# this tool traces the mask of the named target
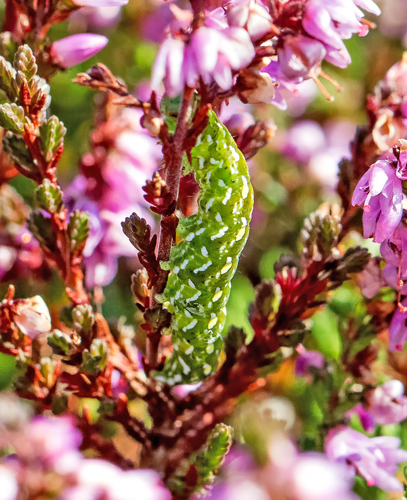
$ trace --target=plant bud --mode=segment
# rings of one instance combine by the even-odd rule
[[[47,306],[42,298],[38,295],[25,300],[25,303],[19,305],[17,314],[14,319],[16,324],[22,333],[34,339],[38,334],[49,332],[51,328],[51,317]]]

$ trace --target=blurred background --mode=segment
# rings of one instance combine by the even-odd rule
[[[250,236],[233,283],[226,328],[231,325],[243,327],[250,337],[251,329],[248,319],[248,307],[254,296],[254,288],[261,280],[274,278],[274,264],[282,254],[298,254],[300,232],[304,219],[324,202],[337,203],[339,199],[335,192],[338,163],[341,158],[349,156],[349,143],[357,127],[366,123],[365,104],[367,96],[391,66],[399,60],[407,44],[407,2],[403,0],[384,0],[377,2],[383,10],[376,29],[363,38],[355,36],[346,43],[353,62],[345,71],[325,63],[324,71],[339,83],[343,89],[339,94],[330,82],[323,82],[334,101],[329,103],[311,80],[301,84],[297,95],[284,91],[288,109],[281,110],[272,105],[247,106],[234,101],[223,111],[225,120],[230,114],[250,112],[258,120],[273,119],[277,127],[275,135],[267,146],[249,162],[255,192],[255,205]],[[51,28],[50,37],[54,40],[79,32],[101,33],[109,37],[109,43],[96,57],[54,76],[50,82],[52,99],[51,112],[63,121],[67,129],[64,154],[58,168],[58,176],[61,186],[66,187],[77,177],[80,159],[89,151],[90,135],[95,125],[95,92],[71,82],[77,73],[85,71],[97,62],[103,62],[138,95],[143,96],[148,89],[152,65],[167,23],[171,18],[170,3],[157,0],[131,0],[124,8],[85,8],[77,12],[66,22]],[[264,379],[264,387],[251,398],[242,398],[241,407],[232,423],[239,439],[249,444],[259,462],[264,455],[264,421],[269,430],[287,420],[294,436],[301,437],[302,449],[319,449],[318,427],[324,416],[325,382],[320,381],[320,387],[311,389],[306,377],[294,378],[294,363],[291,357],[277,373],[269,375]],[[342,346],[341,331],[350,312],[363,319],[365,315],[360,293],[355,285],[348,283],[337,291],[326,310],[317,313],[310,324],[312,334],[307,341],[306,348],[317,350],[333,363],[340,358]],[[103,288],[104,301],[101,305],[104,315],[134,326],[135,310],[130,289],[131,275],[138,266],[137,258],[119,258],[118,273],[112,282]],[[49,271],[46,282],[33,273],[28,273],[13,281],[19,297],[42,295],[55,316],[66,301],[63,286],[55,272]],[[28,204],[32,204],[33,182],[17,175],[9,182]],[[0,364],[0,388],[8,385],[14,371],[14,360],[3,355]],[[407,446],[407,425],[388,426],[381,432],[400,435]],[[373,488],[365,488],[361,480],[357,491],[365,498],[387,498]],[[376,248],[355,234],[353,244],[369,245],[373,254],[378,253]],[[8,284],[7,273],[0,287],[0,293],[3,297]],[[142,189],[133,196],[143,205]],[[4,2],[0,2],[0,19],[4,14]],[[145,179],[151,177],[151,171],[145,169]],[[252,418],[253,412],[259,415],[254,425]],[[130,205],[128,214],[135,210]]]

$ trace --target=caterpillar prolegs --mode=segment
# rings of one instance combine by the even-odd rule
[[[223,343],[221,335],[226,316],[226,304],[229,296],[232,278],[238,266],[238,260],[247,240],[253,205],[253,193],[246,161],[226,127],[219,121],[214,112],[210,111],[208,125],[199,137],[196,145],[192,151],[192,169],[201,190],[198,199],[198,214],[180,219],[177,231],[183,240],[171,249],[170,261],[161,263],[162,268],[171,271],[165,290],[159,299],[172,315],[172,337],[173,353],[166,362],[163,371],[157,373],[156,378],[169,384],[194,383],[202,380],[217,367]]]

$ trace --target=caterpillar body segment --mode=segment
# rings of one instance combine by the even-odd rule
[[[253,205],[253,192],[245,159],[228,131],[218,119],[214,112],[210,111],[208,125],[199,137],[196,145],[192,151],[192,169],[201,190],[198,199],[198,213],[180,220],[177,232],[183,240],[171,249],[170,261],[161,264],[163,269],[171,270],[165,291],[158,298],[173,315],[172,334],[173,353],[166,362],[163,371],[156,373],[156,378],[169,384],[194,383],[204,379],[217,368],[223,343],[221,334],[226,320],[226,304],[229,297],[231,281],[237,269],[239,257],[247,241]]]

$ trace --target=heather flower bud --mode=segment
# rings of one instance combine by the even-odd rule
[[[231,6],[227,13],[227,17],[229,25],[235,27],[242,27],[246,28],[252,40],[258,40],[271,31],[272,19],[265,7],[253,0],[235,0]]]
[[[147,115],[143,115],[143,116],[140,121],[142,127],[149,131],[151,135],[155,137],[159,135],[161,128],[164,124],[164,119],[160,116],[156,116],[149,114]]]
[[[72,312],[72,316],[75,330],[79,332],[82,331],[86,333],[90,331],[94,323],[95,319],[92,307],[87,304],[82,304],[75,307]]]
[[[68,68],[81,63],[88,59],[104,48],[108,42],[108,40],[105,36],[93,34],[84,33],[70,36],[54,42],[51,48],[50,54],[53,59],[64,68]]]
[[[51,328],[51,319],[49,311],[43,299],[39,295],[26,299],[24,303],[19,305],[17,310],[17,314],[14,319],[16,324],[22,333],[34,339],[38,334],[49,332]]]

